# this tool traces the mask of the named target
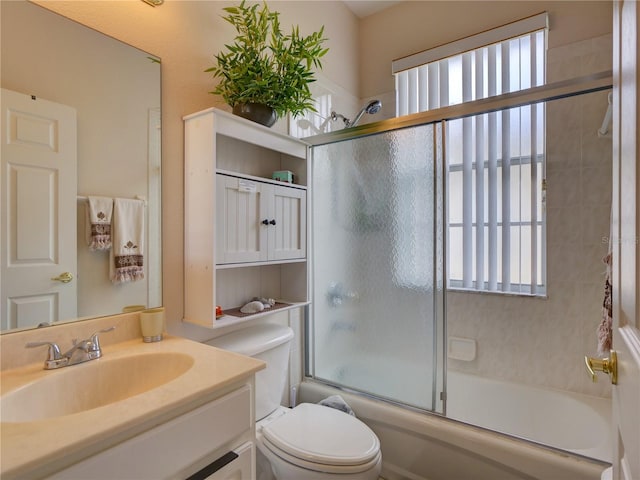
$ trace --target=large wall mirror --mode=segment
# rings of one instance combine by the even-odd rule
[[[3,332],[78,319],[108,315],[138,308],[159,306],[162,302],[161,239],[161,198],[160,63],[158,58],[26,1],[2,1],[0,5],[1,36],[2,142],[0,261],[2,268],[0,327]],[[88,196],[118,199],[138,199],[142,205],[142,224],[139,208],[119,231],[143,229],[135,233],[134,244],[140,241],[144,279],[113,283],[114,249],[91,251],[87,237]],[[75,149],[75,164],[63,171],[52,167],[58,156]]]

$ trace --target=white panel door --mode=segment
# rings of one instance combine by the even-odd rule
[[[638,87],[638,53],[640,10],[635,0],[625,0],[614,3],[614,50],[613,54],[614,88],[613,114],[614,119],[613,138],[614,175],[613,196],[613,230],[614,234],[613,267],[613,317],[614,325],[613,348],[617,351],[618,363],[618,383],[613,390],[613,419],[614,427],[613,476],[615,480],[640,480],[640,309],[638,293],[638,285],[640,281],[640,257],[638,253],[638,240],[640,233],[640,220],[638,216],[638,197],[640,178],[637,161],[639,156],[638,121],[639,104]]]
[[[269,221],[269,260],[279,260],[304,258],[306,254],[306,191],[294,188],[281,186],[273,186],[273,192],[270,204]]]
[[[268,208],[266,204],[269,185],[259,182],[225,175],[216,174],[216,264],[259,262],[267,260],[267,238],[268,224],[263,224]]]
[[[76,252],[77,168],[76,113],[73,108],[8,90],[1,89],[1,170],[2,180],[0,184],[1,206],[0,231],[1,294],[0,317],[2,329],[28,327],[44,322],[50,322],[77,317],[76,285],[77,257]],[[52,279],[68,272],[74,279],[65,283]]]

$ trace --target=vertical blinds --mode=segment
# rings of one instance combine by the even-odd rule
[[[542,202],[542,183],[544,163],[543,105],[531,105],[447,122],[447,156],[449,172],[449,287],[536,295],[544,294],[544,228]],[[394,62],[394,69],[428,57],[436,60],[396,72],[396,114],[404,115],[461,103],[542,85],[545,77],[546,13],[504,27],[427,51]],[[489,39],[501,37],[506,34],[511,36],[489,45],[483,44]],[[464,49],[464,51],[442,58],[443,53]],[[519,27],[528,32],[513,38]],[[483,45],[470,50],[474,41]],[[529,31],[534,25],[543,29]]]
[[[396,60],[391,63],[396,82],[396,114],[400,116],[447,106],[540,85],[544,80],[544,57],[546,50],[546,32],[548,21],[547,13],[543,13]],[[529,78],[527,64],[531,65],[531,72],[535,68],[538,74],[535,79]],[[535,37],[530,50],[526,44],[527,38]],[[524,40],[520,46],[523,59],[516,51],[520,40]],[[465,73],[462,85],[460,81],[461,68]]]

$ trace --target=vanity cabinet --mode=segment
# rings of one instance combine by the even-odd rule
[[[251,390],[253,383],[248,383],[219,398],[164,423],[48,477],[48,480],[64,480],[87,479],[98,480],[129,479],[144,480],[177,479],[200,480],[255,479],[255,443],[254,420]]]
[[[305,142],[215,108],[185,116],[185,321],[215,327],[234,321],[234,317],[227,315],[217,320],[215,313],[218,304],[225,311],[236,309],[255,297],[272,298],[292,309],[308,302],[307,238],[308,178],[308,146]],[[294,184],[271,179],[273,172],[283,170],[293,172]]]

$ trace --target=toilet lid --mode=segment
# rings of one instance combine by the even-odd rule
[[[263,428],[262,433],[267,440],[281,450],[291,456],[311,463],[341,466],[360,465],[371,461],[378,455],[380,447],[379,441],[374,432],[361,421],[339,410],[324,406],[313,404],[303,403],[292,409],[290,413],[279,418]]]

